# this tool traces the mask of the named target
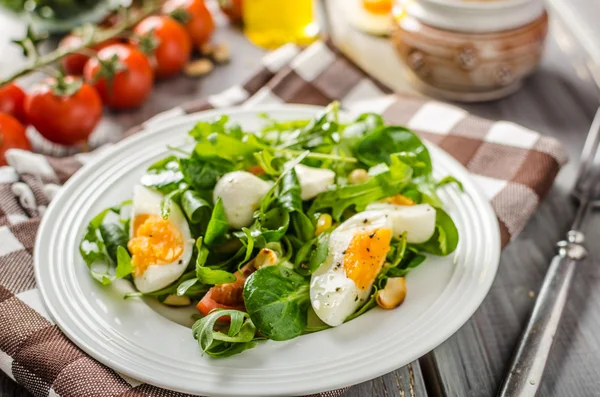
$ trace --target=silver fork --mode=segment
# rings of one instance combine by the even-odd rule
[[[572,226],[565,239],[557,244],[558,253],[552,260],[535,303],[531,316],[517,346],[507,375],[498,394],[499,397],[532,397],[536,395],[567,298],[576,266],[581,261],[586,258],[587,252],[583,244],[585,239],[581,230],[587,214],[591,207],[599,204],[596,184],[600,184],[600,108],[594,119],[583,149],[581,163],[577,179],[572,194],[578,202],[578,208]]]

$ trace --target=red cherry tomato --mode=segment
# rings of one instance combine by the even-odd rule
[[[219,0],[218,2],[221,9],[227,16],[232,23],[241,23],[243,20],[243,0]]]
[[[214,30],[214,21],[203,0],[167,0],[163,7],[163,12],[167,14],[175,15],[183,11],[183,20],[185,20],[185,27],[192,40],[193,44],[198,48],[203,44],[209,41]]]
[[[15,118],[9,114],[4,113],[0,113],[0,166],[8,165],[5,158],[5,152],[9,149],[16,148],[28,150],[31,150],[31,146],[25,132],[25,127]]]
[[[26,125],[27,123],[26,115],[24,109],[25,94],[20,87],[13,83],[8,83],[0,87],[0,112],[9,114],[16,118],[20,122]]]
[[[107,106],[117,109],[130,109],[140,106],[150,94],[153,86],[154,75],[151,64],[145,54],[130,45],[114,44],[104,48],[98,52],[97,57],[89,60],[86,64],[84,70],[85,80],[94,86]]]
[[[144,52],[153,54],[155,65],[155,70],[156,76],[160,78],[169,77],[180,72],[190,58],[192,47],[191,41],[184,27],[171,17],[165,16],[150,16],[142,20],[134,29],[134,33],[138,36],[134,41]]]
[[[82,75],[84,67],[89,58],[88,56],[78,53],[72,53],[62,58],[60,62],[66,74],[71,75]],[[75,48],[82,44],[83,39],[79,36],[70,34],[61,39],[58,46],[62,48]],[[113,44],[120,42],[116,39],[111,39],[107,41],[91,48],[92,51],[98,51],[107,46]]]
[[[51,78],[36,86],[27,97],[25,101],[25,108],[30,123],[47,139],[53,142],[64,145],[72,145],[86,142],[102,115],[102,102],[97,92],[91,86],[72,76],[68,76],[62,79]]]
[[[256,269],[250,264],[245,266],[239,271],[235,272],[236,281],[232,283],[217,285],[211,288],[195,307],[204,315],[208,315],[214,308],[231,309],[245,311],[243,296],[243,289],[246,279]],[[229,317],[223,317],[218,320],[220,321],[229,321]]]

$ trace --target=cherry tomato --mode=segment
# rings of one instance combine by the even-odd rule
[[[155,65],[155,72],[157,77],[162,78],[171,76],[180,72],[190,58],[192,47],[191,41],[184,27],[171,17],[167,16],[150,16],[142,20],[134,29],[134,33],[138,36],[134,41],[144,52],[153,54]]]
[[[214,30],[214,21],[203,0],[167,0],[163,7],[163,12],[172,16],[177,17],[183,12],[182,20],[185,21],[185,26],[191,38],[194,45],[199,48],[203,44],[209,41]]]
[[[82,75],[84,67],[89,58],[88,56],[78,53],[72,53],[62,58],[60,62],[66,74],[71,75]],[[60,47],[73,48],[81,45],[83,39],[79,36],[70,34],[61,39],[58,45]],[[91,51],[97,51],[111,44],[119,43],[118,39],[111,39],[107,41],[91,48]]]
[[[13,83],[9,83],[0,87],[0,112],[9,114],[16,118],[20,122],[26,125],[27,123],[26,115],[24,109],[25,94],[20,87]]]
[[[25,109],[30,123],[47,139],[53,142],[64,145],[72,145],[86,142],[102,115],[102,102],[95,89],[78,78],[71,76],[57,79],[51,78],[35,86],[25,101]]]
[[[31,150],[31,146],[25,132],[25,127],[15,118],[11,115],[6,113],[0,113],[0,166],[8,165],[5,158],[5,152],[10,149],[15,148],[29,150]]]
[[[149,95],[152,89],[154,76],[151,64],[147,57],[139,50],[129,45],[119,44],[114,44],[104,48],[98,52],[97,57],[89,60],[86,64],[84,70],[84,79],[95,87],[106,105],[116,109],[130,109],[140,106]]]
[[[219,5],[221,9],[227,16],[232,23],[241,23],[243,20],[243,0],[218,0]]]
[[[204,315],[206,315],[216,308],[231,309],[245,311],[243,296],[243,289],[246,279],[255,269],[250,263],[235,273],[236,281],[232,283],[217,285],[211,288],[195,307]],[[229,321],[229,317],[223,317],[218,320],[220,321]]]

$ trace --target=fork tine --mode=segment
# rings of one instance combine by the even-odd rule
[[[589,194],[589,192],[592,182],[589,177],[591,172],[600,148],[600,107],[595,115],[582,151],[581,158],[581,162],[575,185],[575,191],[576,195],[584,195]]]

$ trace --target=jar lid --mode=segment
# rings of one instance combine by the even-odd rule
[[[443,29],[472,33],[487,33],[513,29],[524,26],[538,18],[544,13],[544,0],[397,0],[394,12],[397,18],[402,15],[409,14],[425,24]]]

